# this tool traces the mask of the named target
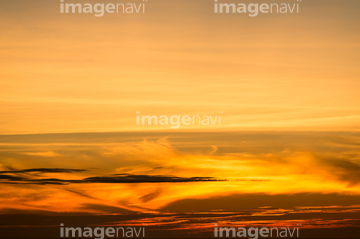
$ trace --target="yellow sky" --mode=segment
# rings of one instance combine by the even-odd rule
[[[252,18],[240,15],[213,15],[211,1],[149,1],[146,14],[128,16],[108,15],[101,18],[85,15],[60,15],[58,1],[1,1],[0,20],[0,90],[1,134],[60,132],[84,132],[165,129],[169,128],[140,127],[135,125],[135,114],[138,110],[144,114],[159,115],[196,115],[200,114],[215,115],[220,111],[224,113],[221,127],[200,128],[214,130],[241,129],[301,129],[352,130],[359,129],[360,116],[359,79],[359,17],[355,9],[357,1],[326,1],[326,5],[316,1],[303,1],[300,15],[271,15]],[[190,126],[185,129],[199,129]]]

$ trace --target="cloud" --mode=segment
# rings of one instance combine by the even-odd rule
[[[348,183],[349,186],[354,186],[360,184],[360,166],[358,163],[350,161],[350,159],[346,159],[337,157],[321,157],[323,158],[318,158],[319,161],[322,166],[321,169],[325,170],[334,176],[339,180]]]
[[[175,183],[198,182],[206,182],[227,181],[223,179],[218,179],[211,177],[181,177],[154,175],[141,175],[119,174],[108,176],[88,177],[83,179],[77,180],[73,180],[53,178],[34,179],[29,176],[27,177],[22,177],[7,175],[0,175],[0,179],[6,180],[12,183],[25,184],[39,184],[43,185],[50,184],[56,184],[61,185],[73,183]],[[55,169],[47,168],[36,168],[34,169],[17,170],[9,171],[0,171],[1,174],[7,173],[18,174],[27,172],[56,173],[67,173],[80,172],[87,171],[82,169],[69,169],[53,168]]]
[[[32,172],[49,173],[66,173],[83,172],[88,170],[82,169],[75,169],[57,168],[32,168],[34,169],[16,170],[4,171],[0,171],[1,174],[8,173],[27,173]]]
[[[21,181],[26,179],[22,177],[13,176],[9,175],[0,175],[0,180],[2,179],[12,181]]]
[[[210,182],[219,181],[225,181],[223,180],[222,180],[210,177],[182,177],[162,176],[140,175],[128,175],[120,174],[119,176],[111,177],[92,177],[84,179],[83,182],[100,183],[167,183],[190,182],[207,182],[212,181]]]
[[[83,204],[82,208],[85,209],[89,209],[102,212],[105,213],[115,214],[113,213],[123,214],[134,213],[134,212],[123,208],[112,206],[105,205],[101,205],[88,203],[87,204]]]
[[[250,210],[257,212],[264,209],[268,210],[277,209],[289,209],[297,211],[299,207],[309,208],[320,207],[326,208],[330,206],[340,206],[359,205],[360,199],[360,195],[350,195],[335,193],[328,194],[318,193],[305,193],[283,194],[272,195],[260,193],[254,193],[252,194],[235,194],[224,196],[215,196],[207,198],[194,199],[192,198],[175,201],[161,208],[161,211],[176,213],[183,213],[196,211],[199,212],[209,212],[219,210],[226,212],[237,212],[246,213]]]

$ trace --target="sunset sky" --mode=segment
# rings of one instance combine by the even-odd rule
[[[101,18],[83,14],[59,14],[59,1],[38,0],[26,1],[22,0],[10,1],[1,0],[0,12],[1,46],[0,50],[1,122],[0,134],[131,131],[150,130],[135,126],[135,112],[139,111],[145,114],[201,114],[214,115],[224,111],[222,127],[213,130],[285,129],[306,130],[358,130],[360,121],[359,70],[359,2],[355,0],[339,1],[304,1],[301,5],[301,13],[296,15],[263,15],[253,18],[243,15],[214,15],[212,2],[203,0],[191,1],[150,1],[147,5],[148,13],[140,15],[130,15],[108,14]]]
[[[100,225],[140,225],[148,223],[151,237],[212,237],[214,222],[226,226],[293,226],[300,223],[303,237],[356,237],[360,232],[360,18],[358,0],[302,0],[300,14],[266,14],[255,17],[239,14],[214,14],[212,0],[148,0],[145,14],[107,14],[99,18],[91,14],[60,14],[58,0],[0,0],[0,238],[58,238],[58,224],[65,223],[73,226]],[[185,126],[174,130],[167,126],[136,126],[136,112],[146,115],[222,115],[221,126]]]

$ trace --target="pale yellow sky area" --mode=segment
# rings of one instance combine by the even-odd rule
[[[58,1],[0,1],[0,90],[0,134],[68,132],[135,131],[161,129],[169,129],[169,127],[140,127],[135,124],[136,112],[151,115],[215,115],[223,111],[221,127],[187,126],[180,129],[229,130],[239,129],[314,130],[358,130],[360,121],[359,71],[359,16],[356,8],[360,4],[356,1],[303,1],[300,14],[269,15],[252,18],[241,15],[214,15],[212,1],[148,1],[146,14],[126,16],[115,14],[97,18],[92,15],[60,15]]]

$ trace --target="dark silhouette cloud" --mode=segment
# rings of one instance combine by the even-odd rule
[[[189,182],[195,182],[222,181],[226,181],[210,177],[191,177],[187,178],[183,177],[161,176],[143,175],[133,175],[119,174],[118,176],[100,177],[90,177],[83,180],[83,182],[100,183],[166,183]]]
[[[32,169],[18,170],[0,171],[1,174],[8,173],[28,173],[32,172],[47,173],[66,173],[83,172],[88,170],[82,169],[75,169],[57,168],[36,168]]]
[[[298,210],[297,207],[316,207],[320,210],[319,206],[324,208],[335,205],[339,206],[358,205],[360,201],[360,195],[350,195],[333,193],[329,194],[317,193],[306,193],[284,194],[273,195],[258,193],[252,194],[236,194],[225,196],[219,196],[201,199],[184,199],[173,202],[167,205],[160,210],[175,213],[183,213],[196,211],[205,212],[210,212],[213,210],[220,210],[226,212],[249,212],[249,210],[278,209],[287,209]]]
[[[182,177],[164,176],[140,175],[118,174],[110,176],[106,176],[90,177],[79,180],[66,180],[55,178],[35,179],[28,175],[27,177],[21,176],[22,177],[4,174],[5,173],[20,174],[26,172],[43,172],[63,173],[82,172],[86,170],[80,169],[58,169],[43,168],[39,169],[28,169],[24,170],[2,171],[0,173],[5,175],[0,175],[0,180],[5,180],[5,182],[15,183],[22,184],[41,184],[39,185],[54,184],[61,185],[73,183],[175,183],[198,182],[207,182],[226,181],[226,180],[209,177]]]
[[[26,180],[25,178],[16,176],[6,175],[0,175],[0,180],[3,179],[3,180],[16,181],[21,181]]]

